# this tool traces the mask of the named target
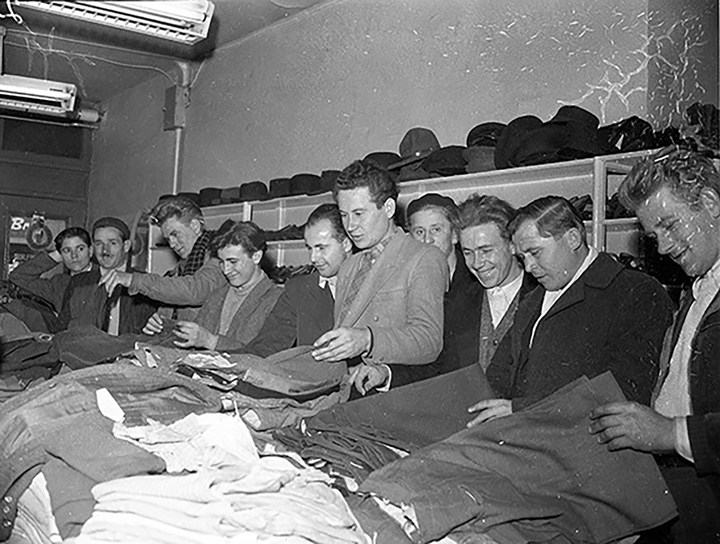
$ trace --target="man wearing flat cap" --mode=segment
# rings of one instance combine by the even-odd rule
[[[94,251],[99,267],[85,274],[72,277],[66,293],[68,304],[64,306],[59,319],[70,328],[80,325],[92,325],[112,335],[139,333],[151,315],[155,312],[156,306],[152,301],[143,296],[130,296],[125,287],[117,286],[109,294],[100,283],[101,279],[113,271],[126,272],[136,272],[127,265],[132,244],[130,237],[130,229],[124,221],[114,217],[104,217],[97,220],[93,225],[91,234]]]

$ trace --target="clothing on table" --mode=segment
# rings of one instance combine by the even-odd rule
[[[267,316],[275,305],[282,291],[280,287],[273,283],[263,272],[262,279],[251,289],[233,317],[226,335],[220,334],[215,350],[229,350],[242,348],[255,338],[262,327]],[[214,291],[200,309],[195,320],[197,324],[205,328],[213,334],[219,333],[224,303],[228,292],[232,287],[226,283],[226,285]]]
[[[664,332],[671,320],[673,305],[664,289],[656,280],[641,272],[625,268],[608,254],[600,253],[590,266],[538,321],[546,290],[540,286],[527,295],[518,308],[513,325],[505,336],[487,369],[487,374],[491,387],[502,398],[513,399],[513,411],[527,406],[583,375],[594,377],[608,370],[612,371],[628,399],[648,405],[657,372],[657,364]],[[534,328],[535,333],[531,347],[530,338]]]
[[[467,429],[374,472],[360,486],[360,493],[373,493],[395,504],[412,508],[416,522],[407,527],[412,542],[426,542],[446,535],[457,528],[467,528],[496,537],[498,528],[510,525],[529,542],[590,542],[607,543],[665,523],[676,515],[675,506],[657,467],[650,456],[630,450],[611,452],[588,432],[589,412],[602,404],[625,400],[610,372],[590,380],[582,377],[526,410]]]

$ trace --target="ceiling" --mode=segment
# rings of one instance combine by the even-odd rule
[[[211,57],[215,49],[235,41],[326,0],[213,0],[215,9],[208,37],[193,46],[188,46],[102,26],[78,22],[64,17],[46,14],[19,7],[11,0],[12,11],[23,18],[21,24],[9,15],[8,0],[0,1],[0,23],[7,31],[4,41],[2,73],[72,83],[77,86],[81,104],[91,105],[99,103],[162,73],[175,82],[179,81],[179,70],[177,61],[200,60]]]

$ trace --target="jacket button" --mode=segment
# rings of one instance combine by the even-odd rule
[[[377,316],[373,316],[373,321],[377,322],[379,319],[379,317]]]
[[[12,526],[12,522],[9,520],[4,520],[2,523],[3,528],[9,528]]]
[[[4,497],[3,498],[4,502],[11,504],[13,502],[13,498],[10,496],[6,496]]]
[[[9,514],[10,512],[10,507],[7,505],[2,508],[3,515],[4,514]]]

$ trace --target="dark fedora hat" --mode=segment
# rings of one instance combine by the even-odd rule
[[[494,159],[495,151],[494,147],[482,145],[482,146],[475,145],[464,149],[463,152],[463,157],[467,160],[466,171],[468,173],[476,173],[495,170],[495,164]]]
[[[210,187],[206,187],[199,191],[200,206],[203,207],[219,205],[221,202],[221,194],[222,190],[220,188]]]
[[[270,180],[269,185],[269,190],[268,197],[272,199],[272,198],[276,198],[288,196],[291,194],[291,182],[290,178],[284,177],[282,178],[275,178]]]
[[[401,161],[403,159],[397,153],[391,152],[380,151],[370,153],[364,157],[363,161],[371,160],[380,166],[387,169],[390,166],[395,164]]]
[[[323,192],[332,191],[335,185],[335,183],[341,173],[341,170],[334,170],[323,170],[321,173],[321,184],[324,190]]]
[[[454,145],[444,147],[433,152],[424,159],[421,164],[423,169],[431,174],[437,174],[441,176],[452,176],[466,173],[467,160],[463,157],[463,151],[467,148]]]
[[[292,176],[290,183],[292,195],[309,195],[318,194],[323,191],[322,188],[321,179],[319,175],[308,173],[302,173]]]
[[[502,133],[506,126],[506,124],[497,122],[487,122],[478,125],[471,129],[466,138],[466,145],[468,148],[474,146],[484,146],[495,147]]]
[[[267,186],[261,181],[255,181],[251,182],[247,182],[240,185],[240,200],[244,201],[263,200],[268,194]]]
[[[504,128],[496,145],[494,157],[495,166],[498,169],[508,168],[512,166],[509,161],[514,156],[515,152],[526,136],[534,130],[542,126],[543,122],[537,117],[532,115],[524,115],[514,119]]]
[[[179,192],[176,196],[182,197],[192,201],[193,202],[199,206],[200,206],[200,198],[199,193],[195,192]]]
[[[399,149],[401,160],[388,166],[388,169],[397,169],[424,159],[431,153],[441,147],[436,136],[430,129],[420,127],[416,127],[409,130],[403,138],[400,144]]]
[[[240,202],[240,186],[235,186],[222,189],[220,197],[221,204],[227,204],[236,203]]]
[[[601,144],[598,138],[597,128],[599,123],[598,118],[590,112],[579,107],[572,106],[562,106],[551,120],[532,130],[523,138],[508,161],[511,166],[524,166],[579,159],[605,154],[606,150]]]

